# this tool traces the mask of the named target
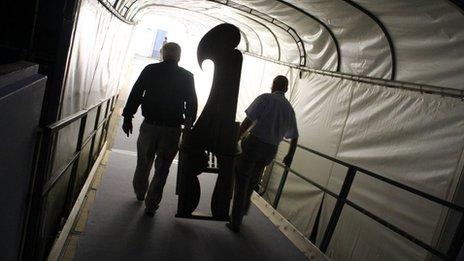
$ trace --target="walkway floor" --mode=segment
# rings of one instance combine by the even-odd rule
[[[246,218],[240,234],[231,233],[222,222],[180,219],[174,217],[177,205],[177,197],[175,193],[175,183],[177,164],[173,163],[169,178],[165,188],[163,200],[155,216],[151,218],[144,214],[144,204],[135,200],[135,196],[132,190],[131,181],[136,162],[135,143],[138,132],[134,131],[133,137],[127,138],[118,132],[101,185],[98,189],[95,202],[88,217],[85,230],[79,237],[75,260],[199,260],[306,260],[306,258],[254,205]],[[214,174],[201,174],[202,197],[198,210],[208,212],[210,199],[215,178]],[[138,126],[138,122],[133,125]]]

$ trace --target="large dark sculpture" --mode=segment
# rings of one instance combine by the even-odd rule
[[[207,151],[212,153],[218,158],[218,176],[213,193],[211,205],[212,219],[221,220],[227,220],[231,199],[234,168],[234,160],[236,153],[236,142],[239,124],[235,122],[242,62],[242,53],[235,49],[240,41],[240,33],[238,28],[230,24],[222,24],[213,28],[201,39],[197,51],[198,60],[200,67],[205,58],[213,61],[215,65],[214,77],[210,94],[203,111],[192,129],[184,131],[180,148],[179,159],[177,193],[179,196],[177,217],[208,218],[191,215],[198,205],[200,194],[200,186],[197,176],[207,169]]]

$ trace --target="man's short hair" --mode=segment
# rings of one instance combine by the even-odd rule
[[[179,61],[180,59],[181,52],[181,48],[177,43],[173,42],[169,42],[165,44],[164,44],[161,51],[163,56],[163,60],[172,60]]]
[[[288,80],[285,76],[281,75],[279,75],[275,77],[273,81],[273,84],[276,89],[276,90],[280,91],[285,92],[288,90]]]

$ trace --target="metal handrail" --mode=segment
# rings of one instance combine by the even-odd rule
[[[340,160],[317,151],[298,144],[298,148],[300,148],[304,150],[312,153],[349,168],[350,167],[354,168],[358,171],[374,178],[385,182],[389,184],[407,191],[427,199],[441,205],[443,205],[454,210],[464,213],[464,207],[440,198],[409,186],[399,182],[380,175],[368,170],[353,164]]]
[[[45,185],[43,191],[42,196],[45,196],[48,192],[56,183],[60,178],[75,162],[79,157],[82,151],[82,150],[78,152],[75,152],[73,155],[65,165],[56,172],[56,174],[52,174],[50,179],[49,180]],[[105,117],[98,126],[97,129],[93,130],[82,144],[81,148],[82,147],[85,147],[94,137],[98,131],[101,127],[106,124],[106,122],[111,116],[112,115]]]
[[[58,121],[48,125],[44,127],[46,129],[51,131],[55,131],[55,132],[71,124],[80,119],[86,115],[91,111],[96,108],[100,106],[104,103],[113,98],[115,96],[100,100],[99,102],[87,108],[75,113],[68,116]]]
[[[337,199],[337,201],[323,236],[320,247],[321,251],[326,252],[329,244],[338,222],[344,205],[346,204],[405,238],[436,256],[446,260],[455,260],[464,242],[464,238],[462,234],[464,231],[464,207],[429,194],[388,178],[382,176],[373,172],[347,162],[340,160],[317,151],[298,144],[298,148],[302,149],[341,165],[348,167],[348,171],[339,194],[332,191],[303,175],[289,166],[275,160],[273,162],[284,169],[272,206],[277,209],[287,178],[289,172],[316,187],[322,191]],[[347,198],[355,177],[358,172],[362,173],[396,187],[404,190],[428,200],[457,211],[461,213],[461,218],[449,248],[448,251],[444,253],[407,232],[399,227],[392,224],[384,219],[365,209]],[[310,239],[316,238],[314,235],[310,235]]]
[[[39,257],[44,256],[47,245],[47,241],[44,234],[44,227],[47,215],[46,203],[48,194],[58,182],[71,169],[63,208],[55,213],[61,213],[61,217],[65,219],[67,218],[75,202],[75,191],[80,189],[78,182],[78,167],[80,163],[84,164],[84,173],[88,173],[95,162],[94,149],[101,150],[107,137],[110,120],[114,110],[118,95],[114,96],[104,99],[93,105],[58,121],[42,128],[39,133],[40,141],[37,164],[35,170],[32,192],[32,200],[28,217],[29,221],[27,226],[26,239],[26,243],[32,256]],[[57,136],[62,129],[76,122],[80,122],[79,123],[76,147],[73,155],[54,172],[54,157],[56,153]],[[89,113],[96,110],[95,121],[92,126],[93,130],[84,137]],[[85,162],[80,161],[83,149],[90,144],[90,148],[88,157]],[[96,143],[97,133],[101,131],[101,135],[97,145]]]

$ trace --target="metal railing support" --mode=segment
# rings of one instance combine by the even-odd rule
[[[74,202],[75,187],[76,187],[78,172],[77,174],[79,164],[80,154],[80,153],[82,149],[82,145],[84,138],[85,129],[87,120],[87,114],[80,119],[80,125],[78,134],[78,138],[76,146],[75,153],[79,153],[72,166],[70,179],[68,185],[67,196],[64,216],[68,216],[68,214],[71,210]]]
[[[277,209],[283,190],[284,186],[285,185],[288,174],[289,171],[287,167],[285,167],[283,172],[275,197],[272,205],[274,209]]]
[[[286,182],[287,178],[293,159],[293,154],[288,165],[286,165],[284,166],[284,170],[280,181],[279,186],[277,190],[276,195],[275,197],[272,205],[274,209],[277,209],[278,205],[282,195],[284,186]]]
[[[28,210],[21,247],[21,260],[40,260],[45,256],[46,247],[49,242],[49,237],[54,235],[44,235],[44,229],[45,221],[48,213],[46,207],[48,193],[64,175],[64,174],[71,167],[71,172],[64,207],[60,209],[62,218],[66,219],[74,203],[75,198],[74,194],[76,189],[80,189],[77,185],[79,160],[82,152],[82,148],[89,144],[95,148],[97,132],[101,127],[102,131],[100,141],[106,140],[106,136],[103,131],[108,128],[109,117],[112,113],[117,95],[111,98],[107,98],[92,106],[55,122],[47,126],[43,127],[39,133],[39,141],[37,151],[34,162],[34,167],[30,190]],[[74,155],[67,160],[66,164],[54,170],[54,160],[56,153],[57,138],[61,130],[78,121],[80,121],[76,147]],[[89,112],[97,108],[97,113],[93,131],[89,134],[87,138],[84,138],[86,124]],[[104,103],[106,103],[105,117],[101,123],[100,119]],[[87,164],[92,164],[94,159],[89,156]],[[98,150],[102,150],[102,146],[98,145]],[[90,170],[86,165],[86,173]]]
[[[90,171],[91,168],[95,158],[94,156],[94,152],[96,137],[98,135],[93,135],[90,147],[89,154],[86,171]],[[99,121],[101,110],[102,105],[100,104],[97,109],[96,116],[95,118],[93,131],[97,131],[99,125]]]
[[[329,244],[334,232],[339,219],[343,208],[346,202],[347,197],[356,174],[356,169],[351,166],[348,170],[338,198],[335,206],[326,229],[321,243],[320,250],[324,253],[326,253]]]

